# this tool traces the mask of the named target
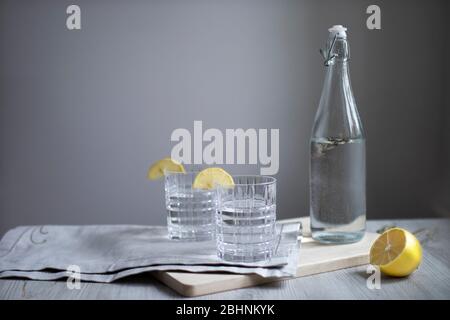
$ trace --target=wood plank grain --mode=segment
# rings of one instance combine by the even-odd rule
[[[366,285],[366,266],[362,266],[288,280],[264,284],[259,286],[224,292],[193,298],[184,298],[171,289],[152,278],[150,274],[143,274],[125,279],[109,284],[90,283],[82,282],[80,290],[68,290],[65,281],[36,281],[16,279],[0,279],[0,299],[176,299],[211,299],[218,300],[241,299],[253,299],[257,300],[268,299],[450,299],[450,219],[422,219],[420,220],[381,220],[368,222],[368,230],[375,231],[384,225],[393,224],[414,231],[421,229],[429,230],[420,236],[424,251],[424,259],[418,271],[407,278],[398,279],[382,277],[381,290],[369,290]]]

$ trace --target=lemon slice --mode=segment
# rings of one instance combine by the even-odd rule
[[[161,178],[164,176],[164,172],[167,171],[176,172],[180,172],[184,173],[186,171],[185,170],[182,164],[170,158],[164,158],[152,164],[148,170],[147,177],[148,179],[152,180],[156,180]]]
[[[193,189],[212,189],[217,185],[230,187],[234,186],[234,182],[231,175],[221,168],[217,168],[213,167],[214,168],[208,168],[203,170],[198,173],[194,180],[193,185]]]
[[[399,228],[393,228],[386,231],[375,240],[370,250],[370,263],[373,265],[379,266],[381,271],[389,276],[402,277],[407,276],[417,269],[421,262],[422,258],[422,249],[420,244],[416,237],[406,230]]]

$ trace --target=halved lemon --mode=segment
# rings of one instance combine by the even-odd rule
[[[382,272],[389,276],[402,277],[407,276],[416,270],[420,264],[422,259],[422,248],[417,238],[411,233],[406,230],[399,228],[393,228],[386,231],[375,240],[370,250],[370,263],[379,267]]]
[[[230,187],[234,186],[234,182],[231,175],[221,168],[214,167],[212,168],[208,168],[203,170],[198,173],[194,180],[193,184],[193,188],[198,189],[212,189],[218,185]]]
[[[155,180],[159,179],[163,177],[165,171],[178,172],[185,172],[184,166],[180,163],[170,158],[164,158],[152,164],[148,170],[147,177],[147,178],[151,180]]]

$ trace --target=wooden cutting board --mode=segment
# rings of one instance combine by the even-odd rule
[[[377,234],[367,232],[365,236],[360,242],[351,244],[341,245],[325,245],[314,242],[309,236],[309,221],[302,217],[303,231],[304,235],[300,249],[298,266],[296,277],[299,277],[367,264],[369,261],[369,249]],[[184,296],[196,296],[214,293],[247,287],[269,282],[291,279],[292,278],[266,278],[256,275],[246,275],[226,273],[194,273],[178,271],[159,271],[154,273],[155,277],[168,286]],[[300,219],[294,219],[292,220],[285,220],[285,222],[292,222]]]

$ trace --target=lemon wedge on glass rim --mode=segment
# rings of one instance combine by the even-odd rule
[[[148,179],[153,180],[157,180],[163,177],[165,172],[165,171],[176,172],[184,173],[185,171],[184,166],[180,163],[177,161],[170,158],[164,158],[152,164],[148,170],[147,177]]]
[[[372,245],[370,251],[370,264],[378,266],[383,273],[390,276],[399,277],[407,276],[416,270],[420,264],[422,259],[422,248],[417,238],[411,233],[406,230],[399,228],[393,228],[386,231],[378,237]]]
[[[193,189],[213,189],[218,185],[228,187],[234,186],[234,182],[232,176],[223,169],[217,167],[208,168],[203,170],[198,173],[194,180],[193,185]]]

